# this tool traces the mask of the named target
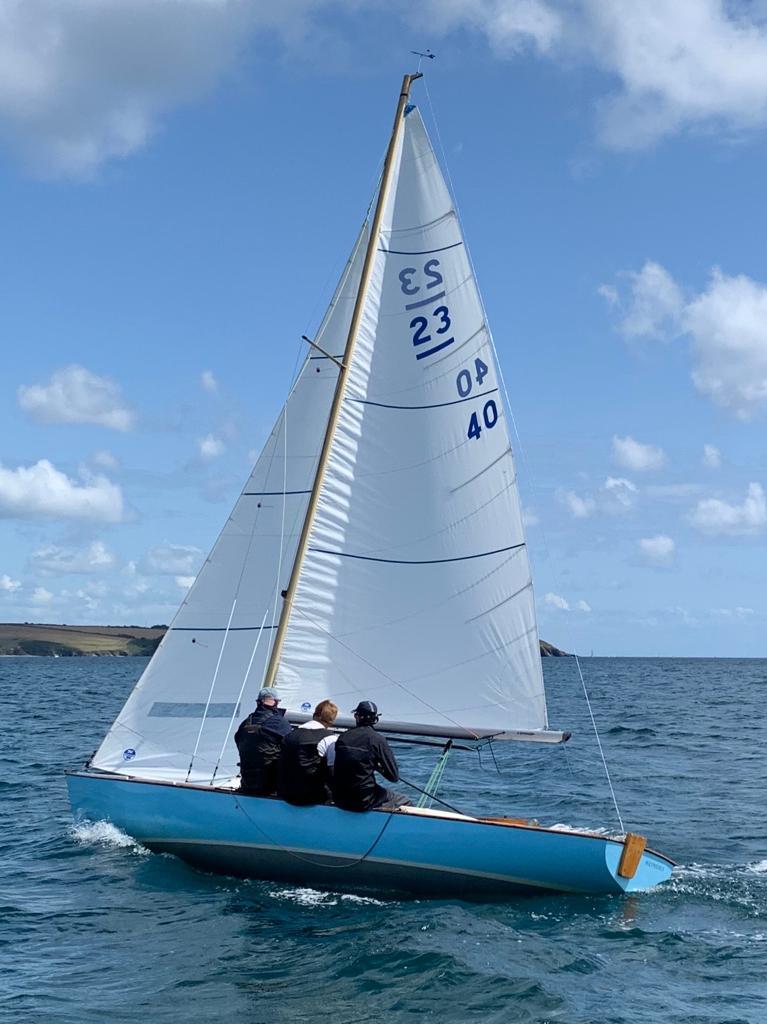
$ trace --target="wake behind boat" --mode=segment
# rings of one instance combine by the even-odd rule
[[[494,348],[455,209],[418,110],[408,100],[416,75],[405,75],[372,219],[365,222],[324,319],[265,447],[229,519],[155,655],[87,768],[67,778],[76,816],[109,820],[151,848],[171,852],[205,868],[241,875],[349,888],[396,890],[443,896],[488,896],[528,890],[615,892],[644,890],[669,878],[673,864],[632,834],[619,838],[412,807],[355,814],[330,806],[294,807],[275,799],[240,794],[233,730],[264,685],[276,687],[293,723],[305,721],[315,703],[328,697],[343,709],[370,698],[384,710],[381,731],[476,744],[495,740],[560,743],[570,735],[548,724],[533,592],[512,453]]]

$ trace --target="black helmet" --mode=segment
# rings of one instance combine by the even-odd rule
[[[377,705],[373,702],[368,700],[363,700],[358,703],[357,707],[351,712],[357,719],[372,723],[377,722],[379,717]]]

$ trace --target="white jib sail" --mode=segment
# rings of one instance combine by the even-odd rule
[[[346,716],[360,697],[377,702],[384,723],[408,723],[429,730],[486,731],[547,730],[547,716],[532,585],[507,422],[490,337],[456,212],[418,111],[413,108],[406,117],[354,359],[288,627],[276,682],[289,709],[297,711],[329,696]]]
[[[93,759],[93,767],[136,776],[173,779],[186,778],[194,754],[189,781],[210,781],[215,770],[217,782],[237,774],[237,752],[232,738],[237,722],[251,710],[262,681],[282,602],[280,594],[291,572],[338,375],[336,363],[311,350],[245,487],[219,537],[157,651]],[[342,354],[358,287],[368,232],[363,229],[315,340],[327,353]]]

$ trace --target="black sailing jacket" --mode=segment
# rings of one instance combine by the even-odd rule
[[[388,781],[395,782],[399,779],[398,766],[394,755],[386,739],[369,726],[358,726],[343,733],[335,743],[335,760],[332,783],[334,802],[345,810],[364,811],[376,806],[385,790],[376,783],[375,772],[380,772]]]
[[[328,787],[329,775],[326,762],[318,753],[317,746],[323,738],[333,735],[333,731],[325,728],[296,728],[284,740],[280,755],[278,770],[278,796],[282,799],[297,805],[321,804],[329,801],[330,791]]]
[[[268,707],[264,705],[258,705],[253,713],[241,723],[235,735],[235,740],[240,756],[241,780],[241,789],[257,795],[268,795],[275,792],[277,780],[277,765],[283,740],[291,731],[291,726],[285,718],[285,709]]]

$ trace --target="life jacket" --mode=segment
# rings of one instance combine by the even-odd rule
[[[328,802],[330,795],[329,784],[329,774],[326,762],[319,754],[317,748],[321,739],[334,735],[334,731],[330,729],[297,728],[284,740],[279,760],[277,793],[280,798],[295,805],[308,805]]]

